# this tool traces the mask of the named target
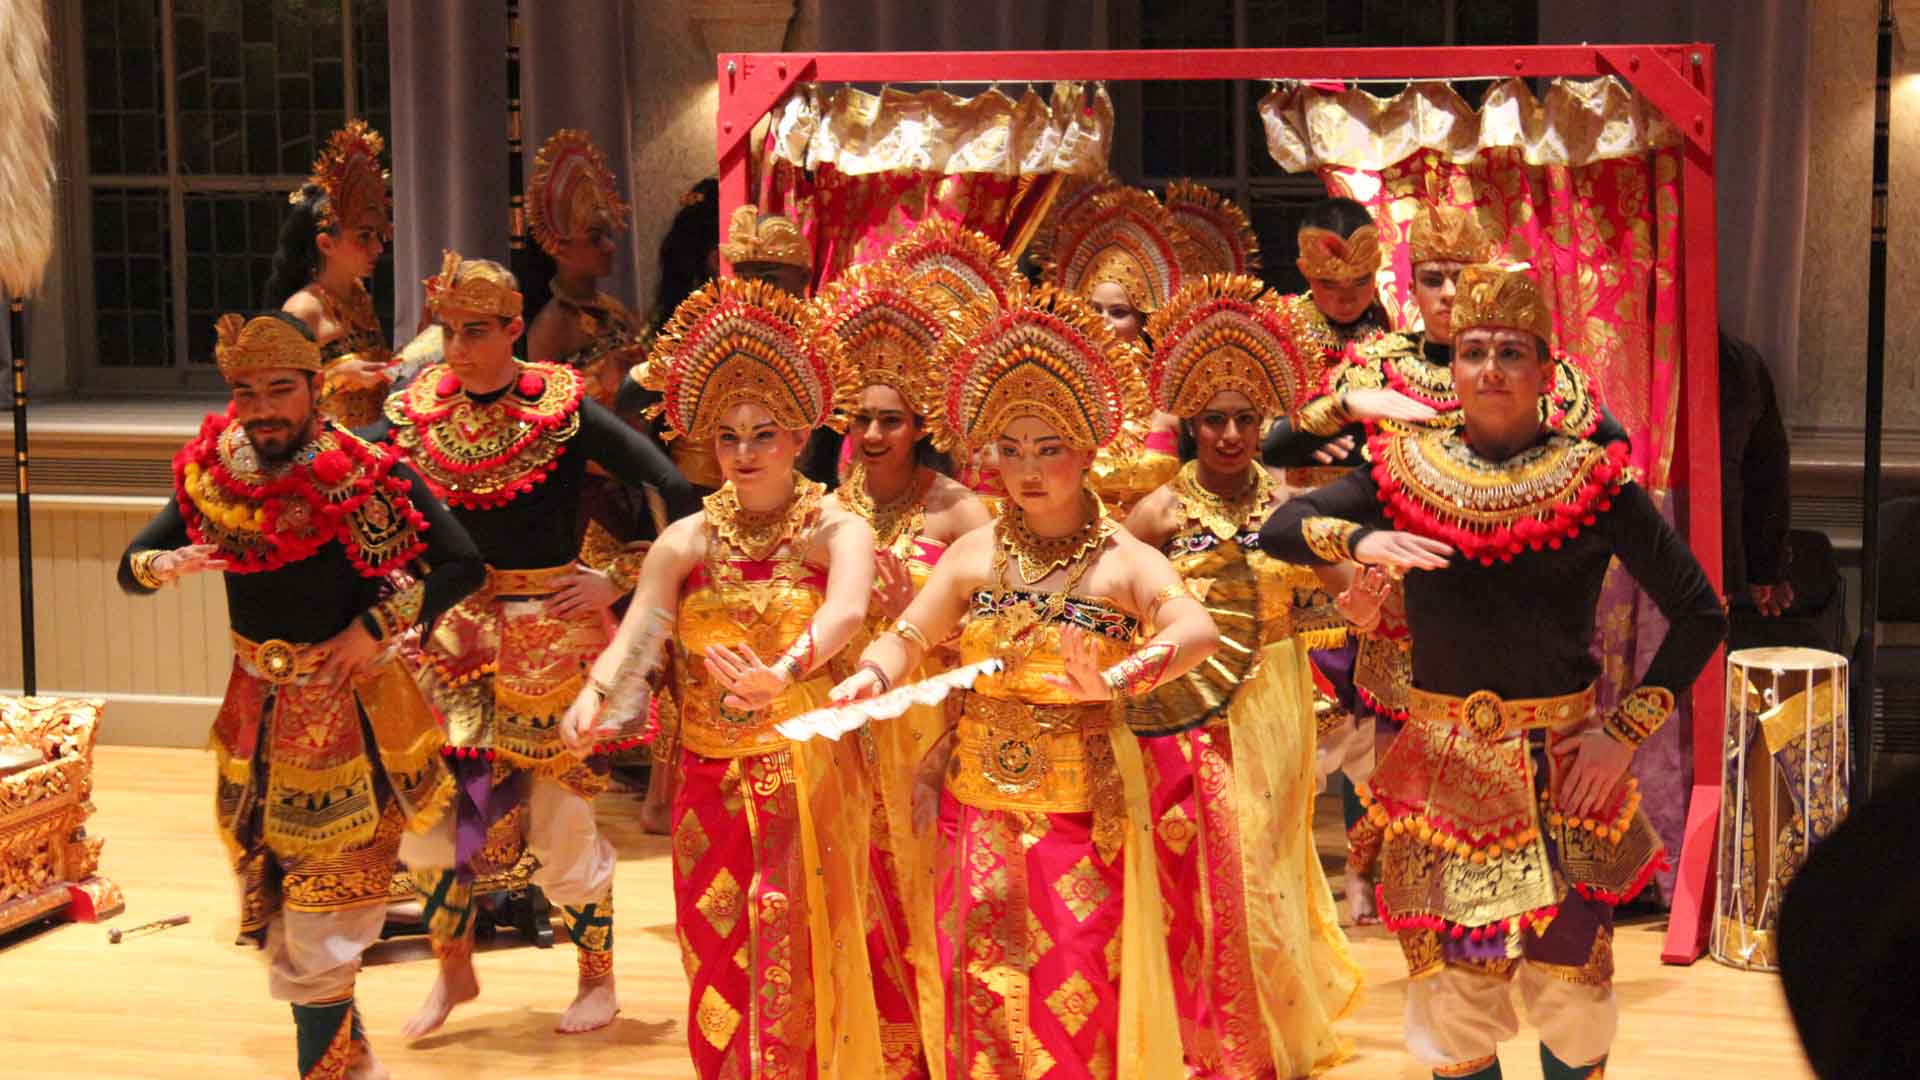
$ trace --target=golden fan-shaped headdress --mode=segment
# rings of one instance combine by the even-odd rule
[[[720,247],[721,253],[729,263],[770,263],[811,270],[811,251],[798,226],[791,218],[775,214],[762,215],[758,208],[750,203],[736,208],[729,223],[728,239]]]
[[[947,312],[979,301],[1003,307],[1007,292],[1018,275],[1014,259],[984,234],[939,217],[929,217],[891,247],[885,260],[896,265],[913,285],[928,289],[926,299]]]
[[[1368,224],[1359,227],[1346,237],[1316,226],[1302,227],[1297,234],[1299,253],[1296,266],[1306,278],[1335,281],[1351,281],[1376,274],[1382,265],[1377,226]]]
[[[1553,317],[1538,286],[1525,266],[1476,265],[1463,268],[1458,279],[1456,297],[1450,320],[1451,330],[1456,342],[1467,332],[1476,329],[1509,329],[1529,332],[1548,342],[1552,341]]]
[[[392,235],[389,175],[379,160],[384,150],[384,139],[362,119],[355,118],[331,134],[327,145],[316,158],[308,181],[289,195],[289,203],[300,203],[308,186],[318,186],[327,198],[316,214],[316,223],[323,231],[356,222],[370,209],[378,212],[381,220],[381,236],[389,241]]]
[[[1134,305],[1149,313],[1164,305],[1183,283],[1182,267],[1193,260],[1192,246],[1185,232],[1150,192],[1123,187],[1104,191],[1076,205],[1051,229],[1045,250],[1035,251],[1048,283],[1083,297],[1096,285],[1109,282],[1121,285]]]
[[[1215,394],[1227,389],[1245,394],[1264,417],[1288,416],[1305,401],[1318,370],[1318,359],[1303,356],[1298,348],[1294,308],[1257,278],[1243,275],[1209,275],[1181,290],[1170,304],[1152,317],[1147,330],[1154,343],[1151,390],[1154,407],[1183,418],[1198,414]]]
[[[682,302],[661,332],[637,376],[642,385],[665,395],[655,412],[664,412],[671,434],[704,443],[714,437],[719,417],[737,404],[750,403],[766,409],[782,429],[804,431],[835,421],[852,399],[855,387],[839,338],[819,325],[819,309],[775,287],[757,280],[726,278],[712,280]]]
[[[1409,226],[1409,259],[1412,266],[1433,262],[1450,262],[1470,265],[1488,262],[1492,257],[1492,246],[1471,209],[1451,206],[1437,206],[1422,204]]]
[[[620,195],[617,181],[604,157],[584,130],[563,128],[550,137],[537,153],[533,174],[527,185],[528,231],[546,254],[556,255],[564,241],[586,234],[595,214],[604,211],[614,229],[625,231],[631,211]]]
[[[250,319],[229,312],[216,321],[215,357],[222,376],[230,381],[239,374],[247,371],[288,368],[311,372],[321,372],[323,365],[319,345],[286,319],[278,316],[264,315]]]
[[[943,386],[935,360],[946,322],[943,310],[928,294],[945,295],[939,288],[911,282],[901,268],[885,260],[856,266],[835,280],[813,302],[824,319],[824,328],[838,338],[857,391],[873,385],[885,385],[899,392],[910,410],[925,419],[938,447],[945,449],[946,431],[941,423]]]
[[[438,275],[424,280],[429,308],[436,315],[445,310],[469,311],[510,320],[521,314],[524,300],[510,272],[491,260],[465,259],[452,250],[444,250],[442,268]]]
[[[946,377],[944,415],[953,443],[975,450],[997,437],[1014,417],[1035,416],[1050,425],[1072,448],[1094,450],[1116,444],[1127,421],[1146,416],[1146,398],[1137,349],[1115,338],[1103,319],[1081,298],[1048,286],[1033,286],[1017,282],[1003,309],[978,305],[958,312],[941,345],[937,365]]]
[[[1238,204],[1214,191],[1189,180],[1181,180],[1170,184],[1163,203],[1172,219],[1184,229],[1192,245],[1192,260],[1184,269],[1190,277],[1214,273],[1253,274],[1261,265],[1257,237]]]

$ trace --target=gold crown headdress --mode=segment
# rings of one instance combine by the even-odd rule
[[[662,392],[664,400],[652,411],[664,414],[671,428],[670,435],[705,442],[714,438],[719,417],[737,404],[750,403],[766,408],[781,429],[807,431],[827,423],[839,428],[837,413],[849,405],[854,395],[853,374],[837,336],[819,327],[820,309],[762,281],[724,277],[709,282],[682,302],[660,334],[637,376],[644,387]]]
[[[746,204],[736,208],[730,221],[727,242],[721,245],[721,253],[729,263],[768,263],[791,266],[806,270],[812,269],[810,249],[797,224],[788,217],[772,214],[763,217],[756,206]]]
[[[315,160],[309,180],[288,195],[288,203],[297,204],[305,197],[308,186],[319,186],[327,199],[316,215],[316,225],[323,230],[330,230],[339,225],[355,223],[369,209],[379,212],[382,238],[390,240],[392,236],[390,207],[389,174],[380,163],[385,140],[363,120],[356,118],[331,134],[327,145]]]
[[[1457,285],[1457,293],[1449,322],[1456,342],[1468,331],[1478,329],[1508,329],[1532,333],[1546,343],[1552,339],[1553,317],[1537,284],[1527,272],[1527,266],[1474,265],[1462,270]]]
[[[1189,180],[1181,180],[1169,185],[1164,201],[1168,213],[1187,233],[1194,254],[1185,269],[1190,277],[1217,273],[1250,274],[1259,269],[1261,263],[1257,237],[1239,205],[1214,191]]]
[[[980,304],[957,313],[941,345],[936,365],[946,376],[944,419],[952,443],[975,450],[998,436],[1015,417],[1034,416],[1046,422],[1074,449],[1096,450],[1116,443],[1127,421],[1145,418],[1147,407],[1137,348],[1117,340],[1102,318],[1080,297],[1054,288],[1017,282],[1002,310]]]
[[[830,284],[814,302],[824,317],[825,328],[838,338],[854,377],[855,390],[882,384],[899,392],[910,410],[924,419],[937,447],[945,449],[945,428],[940,422],[943,387],[934,361],[946,325],[943,310],[929,294],[938,290],[911,282],[900,268],[885,260],[856,266]]]
[[[494,264],[477,260],[465,260],[456,252],[444,249],[442,268],[440,274],[424,280],[430,309],[435,315],[445,310],[469,311],[509,319],[520,316],[524,297],[514,286],[511,278]]]
[[[596,213],[605,212],[614,229],[625,231],[631,210],[619,194],[616,178],[586,132],[576,129],[561,129],[549,138],[536,155],[535,168],[527,186],[528,226],[532,236],[546,254],[555,255],[566,240],[584,235]]]
[[[1293,306],[1256,278],[1244,275],[1209,275],[1181,290],[1170,304],[1152,317],[1147,332],[1155,342],[1151,383],[1154,407],[1186,419],[1202,411],[1217,392],[1232,390],[1246,395],[1263,417],[1290,415],[1306,398],[1319,361],[1300,355]]]
[[[1368,224],[1355,229],[1348,237],[1342,237],[1332,231],[1314,226],[1303,226],[1297,233],[1299,252],[1297,265],[1302,274],[1309,279],[1336,281],[1349,281],[1375,275],[1382,265],[1377,226]]]
[[[242,372],[269,369],[293,369],[311,372],[321,372],[323,363],[319,346],[298,328],[283,318],[270,314],[248,319],[238,314],[229,313],[222,316],[216,323],[215,357],[222,376],[230,381]]]
[[[968,229],[936,216],[927,218],[889,249],[885,260],[897,266],[911,283],[926,290],[925,300],[946,312],[978,302],[1001,307],[1018,272],[1013,258],[983,233]]]
[[[1427,205],[1423,204],[1416,213],[1409,227],[1409,263],[1414,266],[1432,262],[1448,262],[1470,265],[1488,262],[1492,257],[1492,246],[1470,208]]]
[[[1149,313],[1164,305],[1182,284],[1182,266],[1192,261],[1192,246],[1185,232],[1152,194],[1135,188],[1121,187],[1101,192],[1075,206],[1056,223],[1036,257],[1048,282],[1083,297],[1098,283],[1119,283],[1135,306]]]

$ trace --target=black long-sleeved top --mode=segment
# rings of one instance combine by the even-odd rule
[[[579,431],[562,448],[549,475],[505,505],[497,508],[451,507],[451,512],[471,535],[489,566],[501,569],[529,569],[564,565],[577,560],[582,538],[579,505],[587,464],[592,461],[629,486],[651,485],[659,490],[673,520],[699,510],[697,494],[668,456],[654,442],[589,397],[580,402]],[[392,433],[393,422],[384,420],[357,433],[370,441],[386,441]],[[489,395],[467,394],[477,406],[492,403],[512,390],[512,385]]]
[[[223,574],[232,630],[257,642],[275,639],[308,644],[326,641],[379,602],[385,579],[365,576],[352,564],[341,541],[334,539],[311,556],[270,571]],[[412,567],[425,587],[419,619],[426,626],[483,582],[486,568],[473,541],[417,474],[403,464],[396,464],[389,475],[406,480],[408,500],[426,518],[425,550]],[[128,594],[147,595],[154,592],[133,579],[130,559],[141,551],[174,549],[192,543],[176,500],[171,498],[161,512],[135,535],[120,559],[117,579]],[[366,619],[367,630],[379,638],[381,628]]]
[[[1350,424],[1331,436],[1320,436],[1294,429],[1289,420],[1282,418],[1270,428],[1262,444],[1262,456],[1264,464],[1277,467],[1306,467],[1317,466],[1354,468],[1366,464],[1364,452],[1367,435],[1365,424]],[[1616,442],[1630,444],[1629,433],[1604,406],[1600,406],[1595,430],[1585,438],[1602,446]],[[1453,356],[1453,346],[1432,341],[1421,335],[1420,350],[1423,360],[1438,367],[1450,367]],[[1353,437],[1355,449],[1333,463],[1320,463],[1312,455],[1341,436]]]
[[[1700,565],[1637,484],[1625,484],[1594,523],[1556,549],[1526,552],[1490,566],[1456,555],[1445,570],[1408,572],[1405,581],[1407,620],[1412,635],[1413,685],[1431,692],[1462,696],[1484,689],[1510,699],[1556,696],[1579,690],[1597,680],[1601,668],[1591,653],[1597,603],[1610,558],[1617,557],[1671,624],[1641,682],[1679,692],[1697,677],[1726,631],[1726,617]],[[1334,517],[1372,529],[1390,529],[1371,470],[1357,470],[1337,482],[1284,503],[1261,528],[1260,545],[1268,554],[1292,563],[1325,564],[1304,542],[1302,524],[1309,517]]]
[[[1769,373],[1756,349],[1722,332],[1720,339],[1720,423],[1722,466],[1723,584],[1729,595],[1737,595],[1749,585],[1774,585],[1784,580],[1782,557],[1791,516],[1789,444]]]

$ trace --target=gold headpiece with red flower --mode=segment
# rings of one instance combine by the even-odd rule
[[[289,194],[288,201],[297,205],[304,198],[308,187],[317,185],[325,195],[325,203],[318,208],[315,221],[320,230],[330,230],[340,225],[352,226],[369,210],[377,211],[380,217],[382,237],[390,240],[392,235],[389,174],[380,162],[385,140],[363,120],[356,118],[331,134],[327,145],[316,158],[308,182]]]
[[[1299,252],[1297,265],[1302,274],[1309,279],[1332,281],[1350,281],[1375,275],[1382,265],[1377,226],[1368,223],[1356,229],[1345,238],[1332,231],[1315,226],[1303,226],[1297,233]]]
[[[442,268],[439,274],[424,281],[430,310],[436,315],[447,310],[467,311],[509,319],[520,316],[524,300],[512,275],[493,261],[463,259],[456,251],[444,250]]]
[[[926,300],[947,312],[976,302],[1000,306],[1018,273],[1014,259],[984,234],[936,216],[927,218],[889,249],[885,260],[899,267],[910,283],[927,288]]]
[[[664,395],[654,414],[663,412],[671,428],[670,435],[705,442],[715,437],[719,417],[735,406],[746,402],[765,408],[783,430],[807,431],[825,424],[840,427],[838,413],[850,404],[856,387],[838,336],[820,327],[820,309],[762,281],[724,277],[709,282],[682,302],[661,332],[637,376],[642,385]]]
[[[250,319],[229,312],[216,321],[215,357],[222,376],[230,381],[238,374],[248,371],[271,369],[292,369],[318,373],[323,367],[320,348],[313,340],[285,318],[274,315],[262,315]]]
[[[1409,259],[1412,266],[1435,262],[1448,262],[1469,265],[1484,263],[1492,259],[1492,246],[1471,209],[1451,206],[1423,204],[1417,211],[1409,227]]]
[[[1154,343],[1151,389],[1154,407],[1185,419],[1201,412],[1217,393],[1231,390],[1244,394],[1264,417],[1289,416],[1307,397],[1320,361],[1302,355],[1297,347],[1294,307],[1256,278],[1243,275],[1209,275],[1181,290],[1170,304],[1152,317],[1147,330]]]
[[[746,204],[736,208],[729,224],[728,240],[720,246],[721,253],[730,264],[767,263],[797,267],[804,270],[811,270],[811,251],[797,224],[790,218],[776,214],[762,215],[755,205]]]
[[[1186,179],[1169,185],[1164,201],[1168,214],[1186,231],[1194,254],[1185,269],[1189,276],[1220,273],[1251,274],[1259,269],[1261,262],[1256,234],[1238,204],[1210,189]]]
[[[912,412],[926,420],[937,447],[945,449],[945,429],[940,423],[943,386],[934,360],[943,335],[945,319],[934,295],[944,295],[938,288],[912,282],[901,268],[885,260],[856,266],[831,283],[813,302],[824,318],[825,328],[838,338],[854,377],[855,391],[878,384],[898,391]]]
[[[1047,286],[1031,286],[1017,282],[1003,309],[979,305],[959,311],[941,346],[935,366],[946,374],[944,418],[952,443],[975,450],[999,436],[1014,418],[1033,415],[1051,427],[1073,448],[1093,451],[1116,444],[1127,421],[1144,418],[1148,409],[1138,350],[1116,338],[1096,311],[1078,296]]]
[[[1135,306],[1149,313],[1164,305],[1182,285],[1182,267],[1193,261],[1192,246],[1185,231],[1150,192],[1119,186],[1080,202],[1062,216],[1037,246],[1035,257],[1048,283],[1085,297],[1099,283],[1119,284]]]
[[[1457,293],[1450,319],[1451,330],[1456,342],[1467,332],[1476,329],[1508,329],[1532,333],[1545,342],[1552,339],[1553,318],[1537,284],[1523,266],[1474,265],[1462,270],[1457,283]]]
[[[549,138],[536,155],[534,172],[527,186],[528,231],[546,254],[557,255],[562,243],[586,234],[596,213],[605,213],[614,229],[625,231],[631,211],[620,195],[615,176],[585,130],[561,129]]]

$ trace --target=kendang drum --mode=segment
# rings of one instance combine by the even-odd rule
[[[1811,847],[1824,839],[1847,813],[1850,755],[1847,660],[1835,653],[1805,648],[1766,647],[1735,651],[1728,656],[1721,809],[1717,842],[1717,896],[1710,951],[1716,961],[1748,970],[1777,971],[1776,931],[1779,907],[1791,878],[1803,864]]]

